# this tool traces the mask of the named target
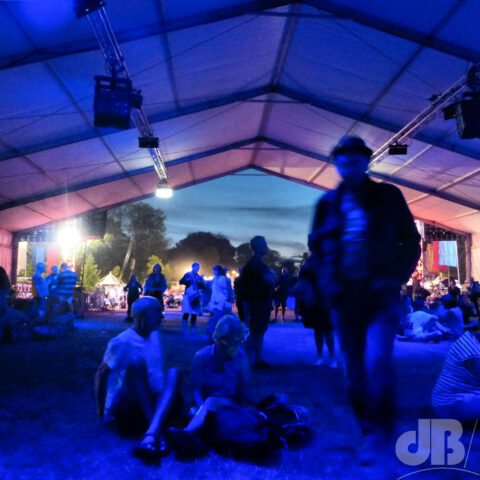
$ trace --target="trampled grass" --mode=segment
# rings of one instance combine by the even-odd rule
[[[269,465],[257,465],[212,454],[192,462],[178,462],[172,454],[163,460],[161,466],[146,466],[130,455],[134,440],[123,439],[96,423],[93,387],[93,377],[109,339],[130,325],[123,322],[124,315],[107,313],[78,320],[79,330],[72,336],[55,341],[21,343],[14,345],[0,345],[0,478],[4,480],[38,479],[55,480],[82,479],[118,479],[133,480],[157,478],[191,480],[213,479],[232,480],[382,479],[389,480],[397,477],[378,476],[357,465],[356,449],[360,440],[360,433],[348,402],[342,370],[311,365],[315,358],[313,332],[294,322],[272,325],[266,335],[265,358],[273,365],[271,369],[253,373],[252,378],[255,395],[259,399],[276,392],[286,393],[292,403],[306,406],[310,411],[314,437],[310,444],[302,450],[285,452]],[[431,389],[440,370],[448,344],[427,345],[396,344],[395,355],[398,377],[399,432],[414,429],[418,418],[429,418],[431,413],[428,407]],[[179,366],[184,378],[182,389],[186,402],[190,402],[190,367],[194,353],[207,343],[203,335],[185,339],[182,334],[179,312],[170,312],[164,324],[163,341],[165,366]],[[460,478],[467,478],[465,473],[448,471],[416,474],[413,478]],[[477,457],[478,442],[474,441],[468,467],[480,473],[480,463]],[[414,473],[414,468],[401,467],[400,474]],[[201,320],[199,332],[203,329]]]

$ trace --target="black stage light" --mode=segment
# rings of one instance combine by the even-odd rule
[[[130,119],[131,103],[132,85],[130,80],[121,78],[101,76],[95,76],[96,85],[95,87],[94,110],[94,125],[97,127],[113,127],[121,129],[126,129],[130,128]]]
[[[139,144],[139,148],[158,148],[159,146],[159,141],[158,137],[153,137],[148,136],[144,137],[140,137],[138,138]]]
[[[143,99],[142,95],[141,95],[139,90],[133,90],[130,94],[129,101],[130,99],[130,104],[132,108],[140,109],[142,105]]]
[[[77,18],[81,18],[99,9],[104,6],[105,6],[105,2],[102,0],[74,0],[74,7]]]
[[[444,120],[448,120],[452,119],[456,117],[457,103],[455,102],[442,109]]]
[[[480,106],[479,97],[470,93],[466,93],[463,97],[462,101],[458,102],[456,110],[457,129],[460,137],[464,139],[480,138]]]
[[[408,149],[407,145],[395,143],[395,144],[390,145],[388,149],[388,154],[391,155],[406,155]]]

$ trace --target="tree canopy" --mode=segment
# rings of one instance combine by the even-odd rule
[[[164,212],[145,203],[136,203],[109,211],[107,223],[107,232],[104,239],[92,242],[89,248],[102,275],[106,275],[117,267],[122,272],[121,279],[126,282],[132,273],[136,273],[137,277],[141,281],[148,275],[149,271],[148,261],[150,256],[155,255],[162,259],[166,258],[166,254],[168,247],[168,241],[166,234],[165,220],[166,216]],[[133,248],[129,249],[130,242]]]
[[[201,266],[201,272],[207,275],[211,275],[213,266],[219,264],[230,269],[236,268],[235,254],[235,248],[225,236],[208,232],[195,232],[189,234],[183,239],[178,242],[168,253],[168,260],[173,271],[180,278],[190,267],[193,262],[198,262]]]

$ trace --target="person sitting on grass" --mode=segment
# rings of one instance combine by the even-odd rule
[[[479,333],[467,331],[451,346],[446,356],[443,368],[432,392],[432,404],[439,418],[450,418],[468,422],[477,419],[480,415],[480,348]]]
[[[124,435],[143,435],[134,448],[134,455],[146,461],[158,460],[168,452],[161,432],[173,406],[180,404],[179,373],[176,368],[170,368],[164,378],[160,336],[157,330],[158,318],[161,312],[161,305],[156,298],[145,296],[135,302],[132,307],[133,327],[124,331],[109,341],[102,362],[97,371],[95,378],[95,389],[98,420],[107,424],[113,421],[119,432]]]
[[[197,352],[193,360],[192,373],[193,398],[196,406],[191,410],[195,413],[187,427],[183,429],[170,428],[166,434],[169,445],[176,451],[182,454],[194,454],[199,453],[207,447],[198,439],[204,429],[207,415],[223,409],[231,409],[233,417],[240,410],[248,416],[256,417],[257,413],[244,407],[249,403],[253,403],[250,396],[250,369],[248,360],[244,352],[239,349],[244,342],[244,325],[234,314],[227,314],[218,321],[213,334],[214,344],[205,347]]]
[[[423,302],[414,301],[414,311],[406,316],[404,328],[404,335],[396,335],[397,340],[403,341],[424,342],[437,342],[446,338],[450,338],[454,335],[450,330],[439,322],[439,317],[424,309]]]
[[[167,444],[181,456],[192,457],[207,453],[212,448],[224,453],[254,460],[264,459],[289,443],[303,441],[309,437],[310,431],[307,423],[308,411],[304,407],[288,405],[286,395],[282,394],[271,395],[255,405],[251,391],[249,365],[248,359],[241,349],[244,336],[244,325],[236,315],[228,314],[220,319],[215,328],[213,336],[214,344],[206,347],[197,352],[194,358],[192,370],[193,399],[196,405],[193,409],[194,415],[187,426],[183,429],[171,428],[166,431]]]

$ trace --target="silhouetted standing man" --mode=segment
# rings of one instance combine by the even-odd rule
[[[239,280],[242,286],[244,292],[246,304],[246,322],[250,330],[246,340],[245,351],[252,366],[256,368],[264,368],[269,366],[262,358],[263,342],[263,338],[268,326],[272,304],[273,291],[275,280],[268,267],[261,258],[268,253],[267,243],[263,236],[257,236],[251,239],[250,244],[253,254],[243,268],[241,272]]]
[[[309,242],[317,265],[318,287],[331,311],[334,324],[338,334],[345,362],[347,383],[354,412],[361,426],[364,442],[359,452],[361,463],[372,463],[389,443],[394,427],[394,397],[392,355],[393,343],[401,314],[399,293],[401,284],[407,281],[415,269],[420,253],[419,236],[411,214],[399,189],[390,184],[373,182],[366,174],[372,152],[360,137],[343,137],[331,154],[339,173],[343,180],[337,188],[326,193],[318,203]]]

